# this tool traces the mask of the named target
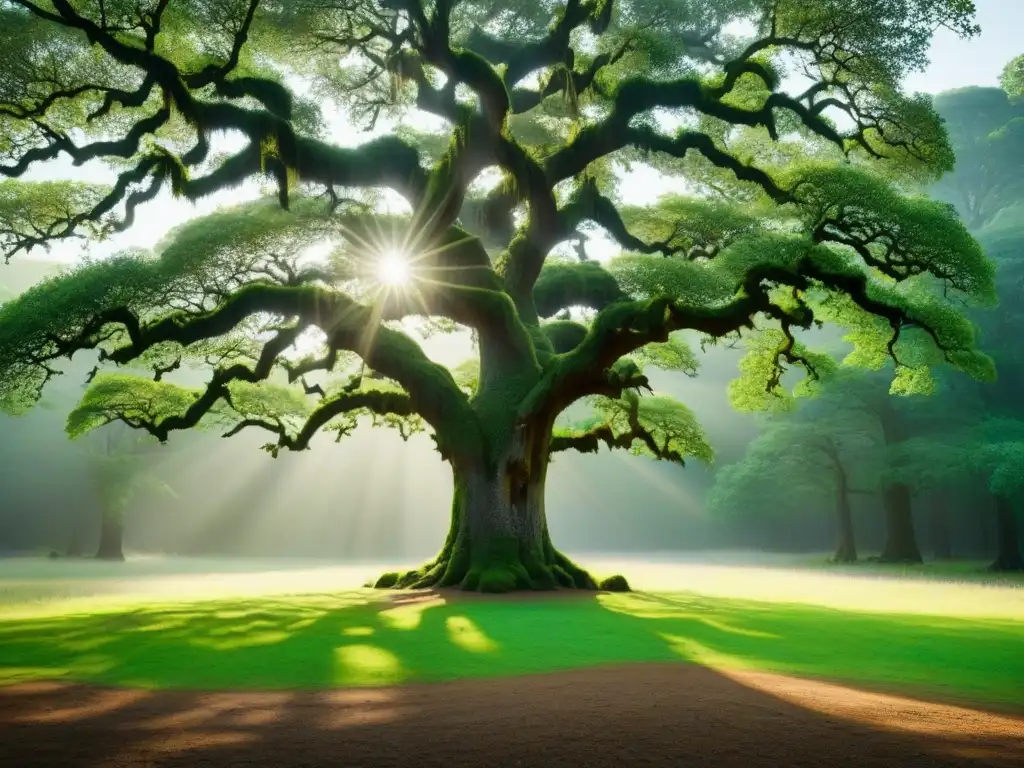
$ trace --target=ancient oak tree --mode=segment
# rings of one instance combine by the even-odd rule
[[[749,347],[733,397],[750,408],[778,394],[784,367],[804,367],[813,380],[825,360],[800,343],[800,332],[822,321],[848,327],[858,362],[877,367],[894,358],[899,388],[917,386],[942,361],[981,379],[993,373],[959,307],[992,299],[992,269],[948,205],[904,194],[950,170],[954,156],[929,98],[902,92],[903,76],[922,66],[935,28],[974,35],[973,6],[965,0],[521,0],[0,0],[0,175],[0,241],[8,255],[68,238],[101,238],[131,226],[136,212],[166,191],[193,201],[258,178],[273,186],[274,197],[197,220],[151,250],[94,260],[31,290],[0,310],[0,397],[9,411],[30,407],[63,358],[91,349],[100,365],[74,423],[79,431],[116,419],[165,439],[172,431],[212,424],[269,432],[269,451],[305,449],[321,429],[346,435],[359,420],[430,432],[455,478],[450,534],[435,561],[381,582],[406,586],[456,585],[479,590],[595,586],[590,576],[556,551],[548,532],[543,492],[551,455],[560,450],[627,449],[675,462],[711,452],[686,406],[650,395],[644,364],[695,372],[696,358],[685,343],[740,337]],[[415,336],[453,329],[472,337],[477,360],[454,371],[427,357]],[[677,191],[651,206],[630,206],[622,172],[639,163],[661,171]],[[26,180],[28,171],[57,158],[102,167],[110,184]],[[596,236],[617,244],[622,254],[604,263],[587,257]],[[175,376],[206,365],[205,385],[186,387]],[[564,412],[575,404],[594,414],[569,424]],[[376,132],[360,144],[356,129]]]

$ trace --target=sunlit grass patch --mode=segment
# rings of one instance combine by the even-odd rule
[[[465,616],[450,616],[445,620],[451,642],[465,650],[476,653],[484,653],[495,652],[499,646],[481,630],[472,620]]]
[[[357,686],[385,686],[403,682],[407,676],[402,669],[402,664],[398,657],[385,649],[371,645],[347,645],[335,649],[335,673],[332,681],[340,685]]]

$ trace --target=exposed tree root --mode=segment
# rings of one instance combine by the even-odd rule
[[[516,539],[496,539],[487,543],[478,554],[465,544],[453,545],[447,544],[438,557],[419,568],[401,573],[395,572],[385,573],[372,585],[376,588],[420,589],[455,587],[463,590],[490,593],[503,593],[522,590],[536,590],[573,589],[597,591],[629,591],[628,581],[621,575],[609,577],[599,583],[585,570],[549,545],[544,547],[544,552],[530,551]]]

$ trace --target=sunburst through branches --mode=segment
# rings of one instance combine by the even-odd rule
[[[397,251],[386,251],[380,255],[376,267],[376,277],[383,286],[394,288],[398,288],[408,285],[412,277],[409,257],[404,253]]]

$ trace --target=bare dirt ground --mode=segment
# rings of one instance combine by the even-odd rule
[[[41,683],[0,688],[0,767],[22,768],[233,767],[278,768],[336,766],[351,768],[509,767],[638,768],[645,766],[735,766],[744,768],[855,765],[861,768],[980,766],[995,768],[1024,765],[1024,718],[861,691],[826,683],[759,673],[721,673],[694,665],[674,664],[603,668],[510,679],[405,686],[391,689],[247,693],[154,692]]]

